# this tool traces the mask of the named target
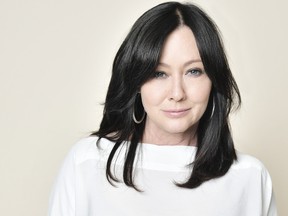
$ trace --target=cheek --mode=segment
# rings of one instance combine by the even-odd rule
[[[145,109],[150,108],[148,107],[152,105],[155,106],[161,104],[165,99],[165,90],[158,85],[153,85],[151,82],[151,84],[148,82],[142,86],[140,90],[142,101],[142,103]]]
[[[190,100],[196,103],[201,103],[207,104],[209,99],[210,94],[212,86],[210,80],[205,81],[205,82],[193,85],[191,85],[190,89],[188,91],[190,92],[189,96]]]

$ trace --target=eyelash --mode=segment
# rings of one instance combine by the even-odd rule
[[[202,69],[198,68],[193,68],[195,69],[190,69],[186,72],[186,76],[187,75],[191,74],[191,76],[200,76],[202,73],[203,75],[203,73]],[[155,71],[154,76],[154,78],[164,78],[168,75],[165,72],[161,71]]]
[[[154,74],[154,78],[163,78],[167,76],[165,72],[160,71],[156,71]]]
[[[203,73],[202,69],[198,68],[193,69],[187,70],[189,71],[185,74],[189,74],[190,73],[192,75],[196,76],[200,76],[202,73],[203,75]],[[195,74],[196,73],[198,74]]]

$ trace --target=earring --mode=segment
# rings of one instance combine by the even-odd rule
[[[144,119],[146,115],[146,113],[144,109],[143,110],[144,112],[140,120],[138,120],[136,119],[135,110],[135,104],[137,104],[136,99],[137,101],[137,96],[141,94],[139,93],[137,93],[134,104],[133,110],[133,114],[132,118],[133,116],[133,120],[136,124],[140,124]]]
[[[211,115],[210,114],[210,119],[208,120],[211,120],[214,114],[215,107],[215,103],[214,98],[213,96],[213,105]]]
[[[133,119],[136,124],[140,124],[144,119],[146,115],[146,113],[145,111],[141,119],[139,120],[136,119],[134,109],[133,111]]]

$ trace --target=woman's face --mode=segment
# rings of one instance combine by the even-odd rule
[[[152,79],[143,84],[140,91],[144,108],[147,114],[144,138],[149,137],[149,142],[162,144],[158,140],[165,140],[174,136],[182,137],[181,139],[191,138],[191,134],[196,131],[199,120],[205,111],[207,106],[211,89],[211,82],[204,70],[204,67],[201,60],[194,36],[191,30],[186,26],[181,26],[169,35],[165,41],[158,66]]]

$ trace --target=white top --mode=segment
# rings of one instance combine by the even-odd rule
[[[149,144],[142,144],[140,157],[136,165],[136,185],[145,192],[138,192],[122,183],[116,183],[117,187],[111,186],[107,180],[105,174],[106,160],[114,144],[106,139],[101,139],[101,149],[96,148],[96,142],[98,138],[94,136],[82,140],[73,147],[63,164],[51,195],[48,216],[189,216],[273,216],[277,215],[272,189],[271,179],[268,172],[260,161],[250,156],[238,153],[238,161],[233,164],[227,174],[223,177],[206,182],[196,189],[185,189],[177,187],[173,181],[184,181],[190,172],[186,165],[194,159],[197,147],[187,146],[164,146]],[[116,175],[121,177],[123,160],[125,149],[121,150],[117,160],[115,168]]]

